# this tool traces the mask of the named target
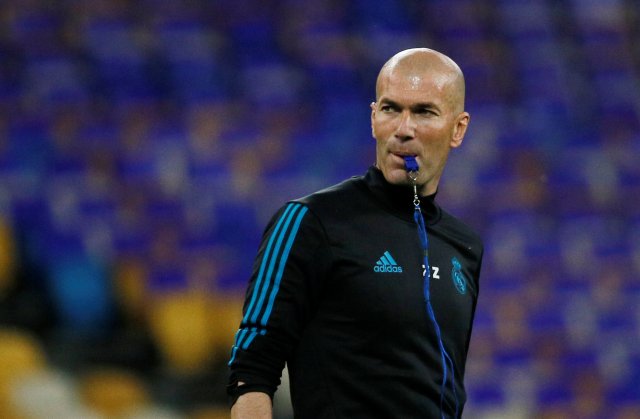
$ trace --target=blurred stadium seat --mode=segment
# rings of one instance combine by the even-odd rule
[[[9,221],[3,218],[0,218],[0,295],[7,293],[15,284],[16,269],[18,264],[17,257],[17,252],[16,239],[13,233],[13,228]]]
[[[18,414],[12,402],[12,392],[15,385],[20,380],[44,370],[47,368],[47,361],[45,351],[41,344],[34,335],[26,331],[4,327],[0,329],[0,415],[4,417],[10,417],[11,414]],[[6,413],[2,410],[6,408]]]
[[[467,106],[472,118],[465,145],[452,154],[438,197],[444,207],[468,221],[485,238],[486,253],[467,374],[468,418],[578,417],[590,409],[592,417],[631,418],[640,412],[640,215],[637,197],[640,190],[640,5],[630,0],[429,0],[340,1],[240,0],[232,2],[143,0],[139,1],[88,1],[6,0],[0,3],[0,326],[0,382],[24,375],[16,400],[60,400],[82,418],[96,414],[82,399],[113,412],[120,405],[139,406],[129,417],[223,417],[225,360],[239,320],[243,293],[263,227],[281,203],[364,171],[374,158],[368,111],[379,66],[397,50],[418,45],[443,50],[461,65],[467,78]],[[84,373],[106,364],[119,371],[81,380]],[[103,389],[121,382],[121,396]]]
[[[107,417],[123,417],[145,407],[151,403],[150,395],[146,385],[143,380],[128,371],[111,368],[95,368],[84,373],[79,382],[79,393],[84,403],[91,408]]]
[[[49,369],[38,373],[28,375],[16,381],[12,387],[11,404],[17,416],[32,419],[49,418],[53,419],[74,418],[98,419],[102,416],[96,411],[90,409],[82,404],[77,390],[75,381],[69,376],[59,371]]]
[[[205,296],[200,293],[190,292],[169,292],[154,296],[149,308],[150,327],[161,351],[164,355],[167,366],[179,373],[184,374],[194,373],[202,369],[207,363],[211,362],[215,354],[215,326],[209,314],[211,301]]]

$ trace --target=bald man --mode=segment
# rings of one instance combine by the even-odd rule
[[[418,48],[399,52],[382,67],[376,83],[376,101],[371,104],[371,129],[376,142],[376,163],[363,176],[353,177],[337,185],[285,204],[267,224],[247,292],[242,321],[231,353],[229,391],[234,419],[272,418],[271,401],[286,361],[289,369],[291,395],[295,418],[460,418],[466,398],[463,377],[477,298],[483,247],[478,235],[435,203],[435,195],[450,151],[462,144],[470,118],[464,110],[465,86],[461,69],[448,57],[431,49]]]

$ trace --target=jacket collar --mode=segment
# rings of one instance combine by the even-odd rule
[[[383,174],[376,166],[371,166],[366,173],[364,177],[364,181],[371,192],[380,203],[389,211],[400,218],[413,222],[414,207],[413,200],[413,191],[412,187],[404,185],[395,185],[388,183]],[[437,192],[431,195],[420,197],[420,205],[425,221],[428,225],[432,225],[438,222],[441,217],[441,210],[434,200]]]

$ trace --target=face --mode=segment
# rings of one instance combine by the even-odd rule
[[[450,149],[461,145],[469,120],[469,115],[465,112],[460,112],[455,101],[454,83],[451,75],[433,70],[405,70],[396,68],[381,77],[378,86],[378,100],[371,104],[372,133],[376,141],[376,165],[382,172],[388,182],[399,185],[411,183],[405,170],[403,156],[414,155],[420,167],[417,181],[420,194],[424,196],[435,192],[446,163]]]

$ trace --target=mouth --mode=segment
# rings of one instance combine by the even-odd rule
[[[393,160],[395,161],[404,168],[405,164],[405,158],[410,157],[416,158],[418,156],[414,153],[406,152],[391,152],[389,153],[393,156]]]
[[[389,153],[403,158],[406,157],[416,157],[418,156],[414,153],[397,151],[392,151]]]

